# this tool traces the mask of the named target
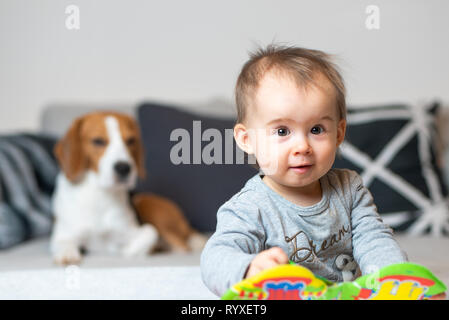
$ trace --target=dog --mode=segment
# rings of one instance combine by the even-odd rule
[[[104,111],[90,113],[76,119],[65,135],[55,146],[54,153],[61,170],[57,177],[52,200],[54,223],[50,241],[50,249],[55,263],[60,265],[77,264],[81,262],[83,249],[93,253],[97,252],[117,254],[127,257],[135,257],[148,255],[164,242],[166,248],[179,251],[201,250],[207,239],[191,227],[186,220],[180,207],[172,201],[156,194],[148,193],[135,194],[130,200],[129,191],[134,188],[138,178],[144,178],[145,174],[143,148],[138,125],[132,117],[121,113]]]

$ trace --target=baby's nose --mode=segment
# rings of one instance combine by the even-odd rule
[[[293,150],[293,154],[295,155],[302,154],[310,154],[311,152],[311,147],[309,143],[305,139],[301,139],[301,141],[297,141],[294,146]]]

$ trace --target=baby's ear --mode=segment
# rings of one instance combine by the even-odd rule
[[[337,147],[344,141],[346,129],[346,121],[345,119],[341,119],[338,124],[337,131]]]
[[[249,134],[249,133],[246,127],[241,123],[239,123],[234,126],[234,138],[239,148],[248,154],[253,154],[254,152],[252,147],[250,143]]]

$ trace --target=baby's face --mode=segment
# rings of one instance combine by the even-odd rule
[[[326,78],[318,78],[321,87],[310,86],[306,89],[298,86],[295,81],[287,77],[268,73],[262,80],[256,94],[254,103],[248,111],[247,127],[248,137],[248,143],[256,158],[262,171],[276,183],[289,187],[305,187],[311,185],[330,170],[333,164],[338,147],[343,140],[346,124],[344,120],[339,120],[334,89]]]

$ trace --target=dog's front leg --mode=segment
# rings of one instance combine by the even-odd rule
[[[80,249],[80,244],[77,237],[67,238],[69,237],[63,239],[53,238],[51,242],[51,250],[53,257],[53,261],[57,264],[61,265],[80,264],[82,257]]]
[[[143,226],[137,227],[132,228],[127,234],[128,242],[124,247],[122,253],[126,257],[135,257],[144,256],[150,253],[157,243],[158,239],[158,233],[155,227],[148,224],[144,224]]]

